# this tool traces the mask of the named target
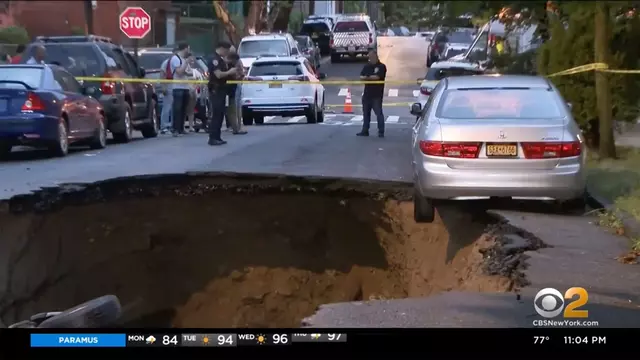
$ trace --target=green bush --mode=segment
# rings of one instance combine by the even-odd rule
[[[594,63],[594,23],[595,11],[594,6],[585,6],[574,9],[569,15],[566,25],[557,20],[553,20],[549,30],[551,38],[538,50],[537,65],[539,73],[547,75],[583,65]],[[597,147],[597,129],[598,119],[595,86],[595,72],[591,71],[571,75],[552,77],[550,78],[568,102],[572,104],[572,111],[576,120]],[[612,30],[611,51],[613,55],[608,66],[613,69],[636,69],[640,45],[640,22],[636,18],[616,23]],[[612,96],[613,118],[618,121],[632,121],[638,117],[638,98],[640,87],[640,77],[622,74],[609,74],[609,78]]]
[[[494,53],[491,58],[492,59],[493,67],[498,70],[499,73],[504,74],[514,74],[537,75],[536,63],[537,55],[537,50],[532,50],[519,54],[506,53],[498,55]]]
[[[30,39],[26,29],[18,26],[8,26],[10,27],[0,28],[0,43],[5,44],[25,44],[29,43]]]

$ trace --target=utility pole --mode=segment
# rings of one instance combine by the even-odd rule
[[[93,34],[94,32],[93,10],[93,2],[90,0],[86,0],[82,2],[84,3],[85,22],[85,33],[86,35]]]

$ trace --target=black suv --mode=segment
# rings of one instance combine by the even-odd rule
[[[329,21],[325,19],[316,18],[304,21],[301,28],[299,32],[300,35],[306,35],[310,37],[318,46],[322,55],[327,55],[331,53],[330,43],[331,35],[331,25]]]
[[[99,100],[104,109],[108,124],[108,128],[117,142],[129,142],[133,136],[133,130],[139,130],[145,138],[156,137],[159,131],[159,124],[156,107],[157,99],[153,86],[146,82],[122,82],[117,79],[143,79],[145,75],[145,70],[137,64],[133,56],[117,45],[100,37],[79,37],[38,37],[37,42],[29,45],[21,62],[27,62],[33,55],[35,46],[42,45],[46,48],[46,63],[52,63],[63,67],[76,77],[95,77],[104,79],[93,81],[84,81],[83,85],[89,95]]]

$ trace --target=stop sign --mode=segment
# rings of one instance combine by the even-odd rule
[[[151,31],[151,17],[142,7],[128,7],[120,14],[119,21],[120,30],[130,39],[142,39]]]

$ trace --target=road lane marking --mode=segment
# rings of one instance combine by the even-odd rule
[[[388,94],[389,97],[398,97],[398,91],[399,93],[398,89],[389,89]]]
[[[324,117],[326,119],[331,119],[336,117],[336,115],[334,114],[325,114]]]
[[[341,88],[339,91],[338,96],[347,96],[349,90],[347,89],[349,88]]]
[[[264,118],[264,122],[269,122],[275,119],[277,117],[273,116],[267,116],[265,117]]]
[[[293,117],[288,120],[287,119],[287,123],[295,123],[299,122],[304,118],[306,117],[304,116],[295,116],[297,117]]]
[[[362,115],[358,115],[353,117],[348,121],[355,122],[361,122],[363,121],[363,117]]]
[[[387,123],[398,123],[399,121],[399,116],[388,116],[386,120]]]
[[[414,90],[413,92],[413,96],[415,97],[419,97],[420,91],[418,90]]]

